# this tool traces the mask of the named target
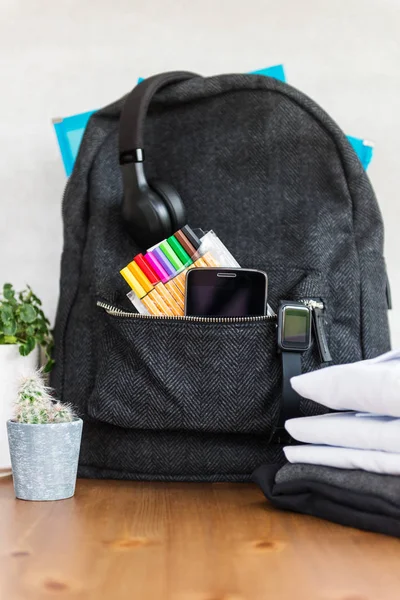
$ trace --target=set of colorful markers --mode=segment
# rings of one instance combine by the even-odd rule
[[[189,226],[185,226],[173,235],[145,253],[139,254],[124,268],[120,272],[131,289],[128,297],[140,314],[179,316],[184,315],[184,308],[186,273],[189,269],[193,268],[227,266],[239,266],[237,262],[212,231],[199,238]]]

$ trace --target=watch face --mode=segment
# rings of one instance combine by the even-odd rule
[[[282,348],[286,350],[303,351],[307,350],[310,346],[311,342],[311,316],[310,311],[307,307],[287,305],[282,308],[282,318],[280,332],[280,344]]]

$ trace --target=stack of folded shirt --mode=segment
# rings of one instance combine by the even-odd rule
[[[286,422],[285,427],[292,437],[304,444],[287,446],[284,451],[289,463],[279,470],[278,466],[265,465],[256,470],[254,477],[268,498],[275,506],[325,518],[342,524],[380,532],[400,537],[400,477],[400,417],[400,351],[395,351],[374,359],[352,364],[336,366],[292,378],[292,386],[301,395],[335,410],[350,411],[293,419]]]

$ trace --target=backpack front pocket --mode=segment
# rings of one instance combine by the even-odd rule
[[[245,318],[162,317],[146,316],[127,311],[99,301],[99,311],[97,321],[96,376],[94,388],[88,400],[88,413],[94,419],[124,428],[215,433],[272,434],[278,422],[281,403],[282,369],[277,347],[276,318],[265,316]],[[272,287],[280,296],[299,300],[325,297],[325,287],[319,273],[306,274],[297,270],[287,270],[284,275],[269,269],[273,276]],[[317,344],[304,353],[302,361],[304,372],[319,368],[320,362]],[[302,399],[299,409],[305,414],[314,414],[327,411],[310,401]],[[284,294],[284,288],[291,290]]]
[[[165,430],[185,430],[209,432],[265,433],[272,432],[278,418],[281,376],[280,360],[276,352],[276,322],[274,318],[262,317],[230,320],[182,318],[178,319],[144,318],[135,314],[108,311],[102,315],[97,352],[98,367],[95,387],[89,401],[88,411],[92,418],[126,428]]]

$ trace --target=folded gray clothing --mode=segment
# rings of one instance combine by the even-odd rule
[[[264,464],[253,473],[253,480],[260,486],[266,497],[275,507],[321,518],[343,525],[394,536],[400,538],[400,477],[369,473],[364,471],[352,470],[305,464],[289,464],[280,469],[279,465]]]
[[[307,464],[292,464],[288,463],[277,472],[275,479],[275,483],[283,483],[300,479],[324,483],[338,487],[347,490],[379,497],[395,505],[400,508],[400,476],[380,475],[360,470],[347,470],[323,466]]]

